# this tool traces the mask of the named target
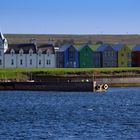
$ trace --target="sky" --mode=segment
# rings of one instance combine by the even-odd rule
[[[140,34],[140,0],[0,0],[0,30],[4,33],[32,34]]]

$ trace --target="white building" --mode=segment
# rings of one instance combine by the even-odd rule
[[[55,52],[53,44],[46,44],[38,46],[34,43],[16,44],[10,44],[8,45],[7,41],[4,37],[2,33],[0,33],[0,68],[52,68],[56,67],[56,61]]]

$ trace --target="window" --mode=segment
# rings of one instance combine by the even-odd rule
[[[39,65],[41,65],[41,60],[39,60]]]
[[[48,64],[48,59],[46,62],[47,66]]]
[[[30,59],[30,65],[32,65],[32,59]]]
[[[49,64],[51,64],[51,61],[49,59]]]
[[[111,55],[111,52],[110,51],[106,52],[108,53],[108,57],[112,56]]]
[[[39,48],[38,55],[41,56],[42,52],[41,48],[40,50]]]
[[[0,52],[0,57],[2,54],[0,50]]]
[[[112,56],[114,56],[114,52],[112,50]]]
[[[123,52],[121,55],[122,56],[124,56]]]
[[[47,65],[50,65],[51,63],[50,59],[49,61],[48,59],[46,62]]]
[[[11,63],[11,65],[14,65],[14,60],[12,58]]]
[[[129,67],[131,67],[131,61],[129,61],[128,64]]]
[[[71,46],[68,50],[68,59],[69,61],[73,61],[75,57],[75,49],[72,47]]]
[[[50,54],[50,52],[48,50],[47,53],[48,57]]]
[[[21,66],[23,64],[23,60],[21,58],[20,63]]]
[[[13,50],[11,53],[12,57],[14,54]]]
[[[129,53],[127,54],[128,58],[131,58],[131,53]]]
[[[14,50],[12,49],[10,53],[11,53],[11,56],[15,55],[14,54]]]
[[[30,50],[29,55],[32,56],[33,52],[31,51]]]
[[[2,65],[2,60],[0,58],[0,65]]]
[[[19,52],[21,57],[23,54],[23,50],[21,49]]]

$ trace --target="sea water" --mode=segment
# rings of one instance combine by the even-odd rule
[[[134,140],[140,140],[140,88],[110,88],[107,92],[101,93],[83,92],[60,92],[20,91],[0,91],[0,140],[107,140]]]

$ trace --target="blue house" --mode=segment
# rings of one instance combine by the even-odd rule
[[[97,53],[98,51],[101,55],[101,67],[117,67],[117,53],[116,52],[110,45],[106,44],[103,44],[99,46],[96,50]]]
[[[79,67],[78,56],[78,49],[72,45],[66,45],[62,46],[57,52],[56,54],[57,58],[56,56],[57,67],[71,68],[75,68]]]

